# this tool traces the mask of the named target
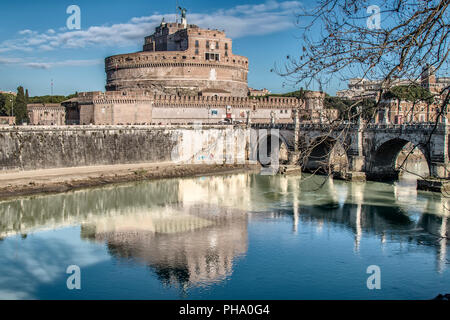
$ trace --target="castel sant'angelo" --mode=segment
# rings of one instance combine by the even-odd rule
[[[181,22],[169,23],[162,21],[153,34],[145,38],[145,43],[141,52],[112,56],[105,59],[105,70],[107,75],[106,92],[82,92],[75,98],[63,103],[66,109],[67,124],[118,124],[125,125],[154,124],[189,124],[195,122],[209,123],[238,122],[260,122],[293,123],[295,110],[299,110],[304,120],[316,121],[323,108],[324,93],[308,91],[303,100],[292,97],[272,97],[258,98],[250,97],[247,79],[249,70],[249,58],[233,54],[232,40],[226,36],[224,31],[205,29],[187,23],[186,9],[181,8]]]

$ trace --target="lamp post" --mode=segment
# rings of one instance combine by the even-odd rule
[[[11,106],[11,110],[10,115],[12,118],[14,115],[14,109],[13,100],[10,96],[9,102],[10,101]]]

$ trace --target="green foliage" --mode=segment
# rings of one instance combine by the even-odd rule
[[[76,97],[77,93],[72,94],[67,96],[41,96],[29,97],[28,88],[26,91],[21,85],[17,90],[17,96],[10,94],[0,94],[0,116],[9,116],[13,115],[16,116],[16,123],[21,124],[25,122],[29,122],[27,108],[27,104],[40,103],[60,103],[66,100]]]
[[[27,100],[25,95],[24,88],[20,85],[17,89],[17,94],[14,105],[14,114],[16,117],[16,122],[17,124],[21,124],[25,122],[29,122],[27,110]]]
[[[361,114],[362,118],[369,121],[373,119],[376,107],[376,101],[372,99],[364,99],[360,101],[356,101],[330,96],[326,94],[324,102],[325,109],[337,109],[339,112],[339,119],[344,120],[351,120],[358,116],[358,108],[362,109],[361,110]]]
[[[301,99],[303,99],[306,93],[311,91],[307,90],[304,90],[302,87],[301,89],[296,91],[290,92],[283,94],[271,94],[270,96],[290,97],[295,97]]]
[[[265,96],[255,96],[251,98],[259,99],[263,99],[267,97],[295,97],[303,100],[305,93],[309,92],[309,90],[304,90],[302,87],[301,89],[296,91],[280,94],[269,94]]]
[[[396,86],[392,88],[382,96],[386,99],[392,99],[406,101],[415,102],[424,101],[432,104],[433,96],[430,91],[418,85],[402,85],[400,86]]]
[[[53,96],[47,95],[45,96],[40,96],[30,97],[29,99],[29,103],[35,104],[40,103],[60,103],[68,99],[66,96]]]
[[[50,96],[52,95],[40,96],[31,97],[27,100],[30,102],[27,102],[33,104],[46,103],[44,104],[51,103],[60,103],[66,100],[76,97],[78,94],[76,91],[76,93],[66,96],[58,95]]]
[[[367,121],[374,120],[376,111],[378,106],[376,100],[372,99],[364,99],[358,104],[360,105],[362,109],[361,114],[362,112],[362,118]]]
[[[349,108],[353,103],[352,101],[338,97],[329,96],[327,93],[324,100],[324,105],[326,109],[336,109],[340,111],[341,112],[343,112]]]
[[[10,116],[12,113],[12,107],[14,103],[15,99],[15,96],[11,94],[0,94],[0,116]]]

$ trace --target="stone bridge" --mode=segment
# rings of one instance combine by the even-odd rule
[[[379,125],[381,124],[341,124],[335,127],[323,124],[302,124],[297,121],[295,124],[269,124],[182,126],[112,126],[6,127],[0,128],[0,170],[30,170],[67,167],[151,162],[212,163],[241,163],[261,161],[262,147],[266,148],[265,161],[273,153],[267,150],[277,150],[281,163],[299,164],[306,170],[325,169],[333,160],[338,159],[338,168],[335,160],[331,171],[345,173],[346,177],[353,180],[369,178],[379,180],[397,178],[396,160],[403,147],[409,142],[420,150],[427,162],[429,171],[428,176],[439,178],[449,178],[448,124]]]
[[[365,177],[371,180],[387,180],[397,178],[399,172],[396,168],[396,164],[399,153],[410,142],[416,149],[420,150],[427,162],[430,177],[443,178],[449,178],[449,148],[448,144],[449,126],[443,123],[431,123],[396,125],[386,124],[353,124],[349,123],[336,126],[321,124],[286,124],[282,125],[252,124],[253,129],[267,129],[266,137],[260,140],[258,144],[267,140],[272,140],[274,135],[278,135],[280,148],[288,150],[291,156],[296,154],[294,162],[298,160],[304,169],[314,170],[329,164],[332,157],[337,157],[342,161],[339,170],[345,170],[350,175]],[[342,162],[346,164],[345,168],[342,167]]]

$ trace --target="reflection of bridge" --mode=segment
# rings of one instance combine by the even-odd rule
[[[345,151],[348,163],[348,172],[365,174],[370,179],[391,179],[397,176],[396,161],[400,152],[406,144],[410,143],[421,151],[428,165],[431,177],[442,178],[449,178],[449,159],[448,142],[449,126],[445,124],[433,124],[426,124],[384,125],[376,124],[341,124],[335,127],[323,124],[311,124],[265,125],[255,124],[251,126],[256,129],[279,129],[279,134],[275,131],[267,130],[267,139],[259,139],[264,142],[268,139],[272,139],[272,135],[277,135],[280,145],[291,151],[297,150],[299,155],[308,150],[310,161],[313,157],[317,163],[329,163],[333,154],[332,150],[338,147]]]
[[[376,184],[348,183],[318,176],[310,180],[305,180],[306,185],[299,184],[296,177],[269,176],[263,177],[257,175],[257,179],[266,180],[266,183],[258,183],[252,194],[265,194],[266,190],[279,189],[283,197],[281,201],[291,205],[281,210],[277,208],[272,210],[272,217],[292,216],[293,230],[296,233],[302,224],[315,223],[318,232],[327,227],[342,226],[351,230],[354,236],[354,248],[357,253],[364,244],[363,235],[371,234],[380,239],[380,247],[384,246],[386,242],[407,243],[414,242],[434,249],[436,253],[436,267],[439,272],[443,272],[448,264],[447,255],[447,240],[450,234],[450,227],[448,211],[450,204],[450,199],[436,194],[430,194],[418,196],[414,184],[409,185],[404,183],[388,184]],[[317,197],[317,191],[313,190],[325,180],[326,184],[320,189],[328,196]],[[418,212],[417,216],[410,213]],[[383,187],[383,193],[378,189]],[[252,220],[258,217],[252,216]]]

